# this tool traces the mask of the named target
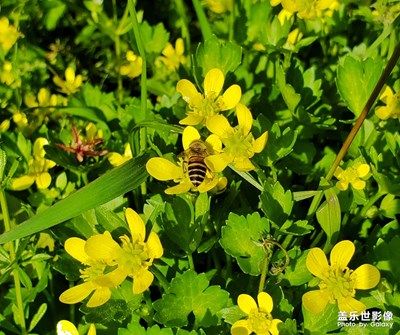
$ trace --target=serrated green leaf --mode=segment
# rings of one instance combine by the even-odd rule
[[[264,235],[264,234],[269,232],[269,225],[268,221],[257,213],[250,214],[246,217],[231,213],[230,213],[225,225],[221,230],[222,237],[220,243],[226,253],[232,256],[237,260],[238,264],[244,273],[254,275],[260,275],[260,265],[266,255],[263,247],[255,242],[259,241]]]
[[[74,193],[33,217],[0,236],[0,243],[4,243],[33,234],[56,225],[62,222],[70,219],[90,209],[94,208],[107,202],[138,187],[144,182],[148,175],[145,165],[148,160],[154,154],[150,153],[146,153],[138,157],[129,161],[123,165],[109,171],[97,179]]]
[[[286,79],[284,71],[282,67],[283,66],[276,66],[276,81],[282,95],[282,97],[286,104],[289,110],[293,113],[295,112],[296,108],[300,102],[301,100],[301,95],[295,91],[294,87],[291,85],[286,83]]]
[[[188,324],[188,317],[192,312],[194,316],[194,328],[203,327],[210,327],[219,323],[219,319],[215,314],[227,305],[229,296],[228,292],[215,285],[209,287],[209,281],[204,273],[197,275],[193,270],[187,270],[183,275],[178,274],[172,281],[168,291],[159,300],[155,301],[153,305],[156,312],[154,316],[154,320],[169,327],[181,327]]]
[[[338,90],[342,98],[346,103],[350,111],[357,117],[360,115],[378,80],[382,72],[383,66],[383,61],[379,58],[375,59],[369,58],[365,60],[357,60],[352,54],[348,54],[341,59],[340,58],[337,74],[337,84]]]
[[[118,331],[118,335],[133,335],[131,334],[138,335],[174,335],[174,333],[171,328],[165,328],[161,329],[158,325],[155,325],[146,329],[143,327],[137,322],[133,323],[133,322],[129,324],[128,323],[127,329],[121,329],[121,327]]]
[[[159,55],[162,51],[168,42],[169,38],[169,34],[164,27],[163,23],[159,23],[155,26],[151,26],[148,22],[144,21],[140,26],[140,33],[145,50],[147,54],[155,54]]]
[[[330,249],[330,248],[335,242],[338,236],[337,236],[340,230],[341,224],[341,213],[340,204],[337,196],[333,188],[331,188],[324,191],[325,196],[326,200],[319,208],[316,213],[316,215],[318,222],[321,226],[327,236],[327,240],[326,249]]]
[[[213,68],[219,68],[225,75],[229,72],[233,72],[240,64],[242,55],[241,47],[232,42],[220,42],[214,34],[211,38],[207,39],[204,43],[200,43],[196,51],[195,61],[196,65],[196,77],[199,83],[203,81],[199,78],[204,78],[207,72]]]
[[[306,264],[306,260],[308,252],[301,252],[300,248],[296,247],[296,248],[289,251],[290,262],[288,267],[286,269],[283,279],[288,281],[290,285],[297,286],[303,285],[312,279],[313,277],[307,269]]]
[[[261,204],[261,208],[265,214],[267,218],[279,226],[283,225],[289,216],[292,210],[294,201],[290,190],[285,191],[279,182],[276,182],[273,186],[272,191],[265,190],[260,196]]]
[[[326,334],[331,331],[338,329],[339,327],[337,324],[338,318],[338,314],[339,310],[336,304],[329,304],[328,302],[327,306],[323,312],[316,314],[311,313],[303,307],[302,309],[304,320],[304,329],[307,333],[312,334]]]

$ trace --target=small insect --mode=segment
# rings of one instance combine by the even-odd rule
[[[204,160],[209,154],[206,144],[200,140],[194,140],[189,146],[189,148],[182,152],[178,157],[183,157],[184,163],[184,172],[188,172],[189,179],[194,186],[197,187],[205,180],[208,169],[207,165],[205,164]]]

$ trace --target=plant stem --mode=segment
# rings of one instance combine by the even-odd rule
[[[270,255],[267,254],[264,258],[263,262],[262,263],[262,270],[259,284],[258,293],[259,293],[263,292],[265,284],[267,272],[268,272],[269,263]]]
[[[189,268],[194,271],[195,271],[194,260],[193,262],[193,257],[192,253],[188,253],[187,256],[188,256]]]
[[[212,31],[209,24],[205,14],[199,0],[192,0],[193,6],[200,24],[201,32],[202,32],[203,40],[206,40],[212,36]]]
[[[337,167],[338,167],[355,137],[365,119],[383,87],[400,56],[400,44],[398,44],[394,51],[385,68],[374,89],[361,113],[337,155],[335,160],[331,167],[326,176],[322,182],[322,186],[320,182],[319,190],[321,186],[326,187],[326,182],[331,180]],[[323,191],[314,197],[307,214],[307,220],[310,222],[318,207],[323,197]]]
[[[19,321],[20,322],[21,332],[22,335],[26,335],[27,333],[25,319],[23,302],[22,295],[21,285],[19,277],[19,266],[16,260],[16,254],[14,244],[15,243],[11,242],[9,244],[10,259],[10,263],[12,264],[13,271],[12,269],[15,288],[16,301]],[[8,208],[5,191],[2,187],[0,190],[0,200],[3,217],[3,220],[5,228],[5,232],[9,231],[12,225],[9,214]]]
[[[175,0],[175,4],[181,20],[181,33],[183,40],[184,38],[186,50],[190,52],[191,48],[191,43],[189,30],[188,25],[187,17],[188,17],[184,7],[183,0]],[[187,57],[188,67],[190,67],[190,63],[191,59],[190,57]]]

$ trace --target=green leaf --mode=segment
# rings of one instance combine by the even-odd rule
[[[301,95],[295,91],[294,87],[291,85],[286,83],[286,79],[284,71],[282,66],[276,66],[276,81],[282,95],[282,97],[286,104],[289,110],[293,113],[294,113],[297,107],[301,100]]]
[[[290,220],[288,220],[280,227],[280,231],[284,233],[289,235],[302,236],[310,233],[315,228],[311,225],[309,225],[307,220],[298,220],[294,222]]]
[[[65,3],[57,0],[47,0],[44,4],[44,5],[48,10],[46,14],[45,13],[44,21],[46,29],[50,31],[55,29],[60,18],[62,18],[65,12],[66,8],[67,8]]]
[[[230,213],[225,225],[221,230],[222,237],[220,243],[226,253],[234,257],[237,261],[242,271],[247,274],[256,275],[260,275],[260,265],[266,255],[262,246],[257,243],[265,234],[269,232],[269,224],[267,219],[263,218],[257,213],[250,214],[246,217],[231,213]]]
[[[382,201],[379,208],[380,213],[385,217],[395,219],[396,215],[400,213],[400,199],[396,199],[394,195],[392,194],[387,194],[382,200]]]
[[[142,42],[144,46],[146,54],[155,54],[159,55],[167,44],[169,40],[169,34],[162,23],[159,23],[155,26],[151,26],[148,22],[144,21],[140,26],[140,35],[142,39]]]
[[[265,190],[260,196],[261,204],[261,208],[267,217],[269,219],[273,222],[279,226],[283,225],[291,213],[294,201],[290,190],[285,191],[279,182],[276,182],[273,186],[271,191]]]
[[[311,280],[313,277],[307,269],[306,264],[306,260],[308,251],[302,252],[299,247],[296,247],[288,252],[290,258],[290,262],[288,267],[287,267],[283,276],[283,280],[287,280],[291,286],[299,286],[304,284]]]
[[[225,75],[229,72],[233,72],[240,64],[242,55],[241,47],[232,42],[227,42],[223,43],[219,41],[217,37],[214,34],[211,38],[207,39],[204,43],[200,43],[196,51],[195,61],[196,67],[195,69],[198,82],[203,82],[199,78],[204,78],[207,72],[213,68],[219,68]]]
[[[140,335],[174,335],[174,333],[171,328],[166,328],[160,329],[159,325],[155,325],[146,329],[143,327],[137,322],[128,324],[127,329],[121,329],[121,327],[118,331],[118,335],[133,335],[131,334]]]
[[[378,80],[382,72],[383,67],[383,63],[380,58],[374,59],[370,58],[363,60],[356,59],[354,55],[349,54],[340,59],[337,74],[337,84],[338,90],[342,98],[351,112],[357,117],[360,115]]]
[[[107,202],[140,186],[146,179],[148,175],[145,165],[149,158],[154,155],[151,153],[146,153],[114,169],[109,171],[94,181],[74,193],[33,217],[0,236],[0,243],[4,243],[30,235],[51,227],[70,219],[90,209],[94,208]]]
[[[34,314],[30,323],[28,331],[31,332],[34,328],[44,316],[47,310],[47,305],[46,303],[42,303],[39,307],[35,314]]]
[[[388,272],[395,278],[400,278],[400,267],[398,266],[399,262],[399,253],[398,248],[400,241],[400,236],[395,236],[388,242],[384,241],[383,239],[379,238],[374,249],[374,253],[376,262],[375,264],[379,270]]]
[[[310,334],[317,334],[319,335],[326,334],[330,331],[335,330],[339,328],[337,324],[338,322],[338,313],[339,311],[337,305],[328,303],[327,306],[323,312],[316,314],[311,313],[303,307],[302,309],[304,320],[304,327],[305,333]]]
[[[330,249],[330,248],[335,242],[338,236],[340,230],[341,224],[341,213],[340,204],[337,196],[333,188],[331,188],[324,191],[325,196],[326,200],[319,208],[316,213],[317,219],[322,228],[327,235],[327,240],[326,249]]]
[[[187,325],[189,314],[193,313],[194,317],[194,328],[203,327],[209,327],[218,324],[220,321],[216,314],[228,304],[229,293],[215,285],[209,287],[209,281],[204,273],[197,275],[193,270],[187,270],[183,275],[178,274],[171,282],[170,288],[159,300],[155,301],[153,305],[156,312],[154,316],[154,320],[169,327],[181,327]]]

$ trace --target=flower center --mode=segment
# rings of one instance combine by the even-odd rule
[[[271,327],[272,317],[271,315],[264,312],[259,311],[258,309],[253,309],[255,310],[250,311],[248,319],[248,321],[253,331],[257,334],[268,334],[268,332],[267,332]]]
[[[121,236],[120,238],[122,242],[122,248],[119,253],[117,262],[122,269],[129,273],[134,273],[138,272],[141,268],[146,267],[146,268],[152,264],[152,261],[149,256],[145,243],[139,241],[133,242],[126,236]]]
[[[349,167],[351,168],[347,168],[343,173],[343,175],[341,179],[346,181],[350,183],[352,183],[358,180],[358,176],[357,171],[354,167]]]
[[[343,269],[336,267],[330,267],[327,278],[323,280],[323,282],[319,285],[322,290],[328,290],[331,294],[331,303],[335,303],[339,298],[348,297],[355,297],[354,280],[349,277],[353,271],[348,268]]]
[[[221,111],[221,107],[219,101],[220,100],[218,95],[214,92],[208,92],[207,95],[202,97],[198,104],[191,106],[193,110],[199,114],[201,116],[206,118],[213,115],[217,114]]]
[[[96,284],[101,287],[115,287],[115,283],[110,276],[106,275],[111,272],[115,269],[115,266],[109,266],[102,262],[92,262],[89,266],[82,270],[80,270],[81,274],[81,278],[86,282],[92,282]]]
[[[252,149],[253,147],[252,143],[253,139],[252,133],[245,136],[239,131],[235,131],[235,132],[231,134],[226,138],[221,140],[225,146],[225,152],[236,157],[242,157],[249,158],[253,157],[254,153]]]

